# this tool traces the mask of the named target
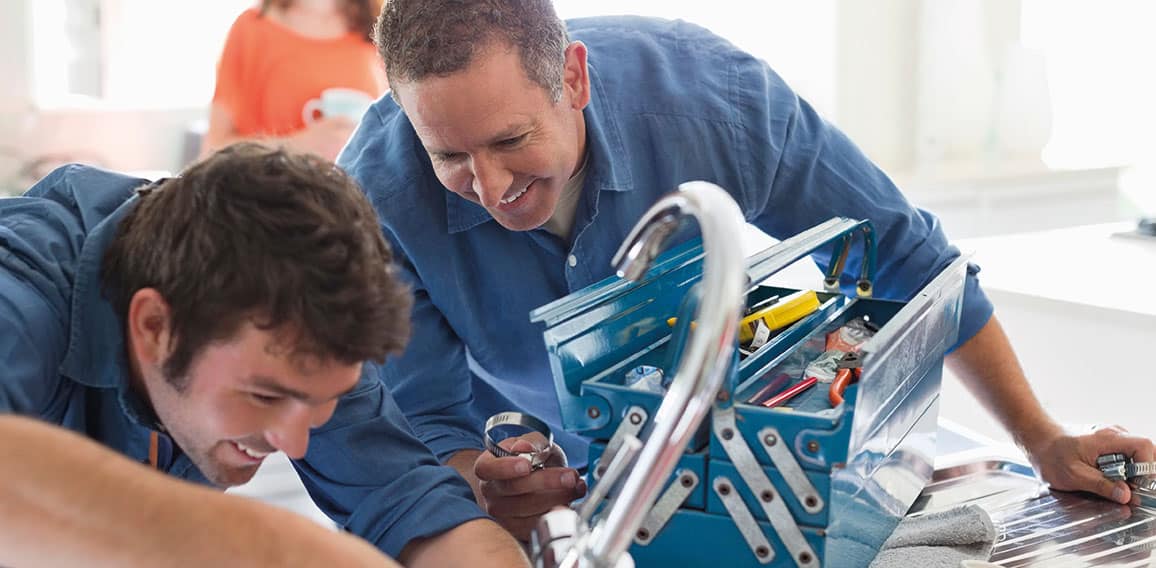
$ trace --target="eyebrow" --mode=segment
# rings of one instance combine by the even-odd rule
[[[333,400],[338,399],[351,392],[356,388],[357,383],[328,399],[321,400],[312,398],[309,394],[282,386],[270,377],[256,376],[252,378],[251,386],[264,390],[279,396],[283,396],[309,403],[309,402],[324,403]]]

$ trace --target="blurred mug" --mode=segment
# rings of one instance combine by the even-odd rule
[[[363,114],[367,111],[373,100],[367,93],[358,90],[346,88],[330,88],[324,90],[319,97],[307,101],[302,110],[303,121],[308,124],[325,117],[345,116],[355,123],[359,122]]]

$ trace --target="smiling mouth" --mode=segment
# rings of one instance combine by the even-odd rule
[[[232,442],[236,448],[249,457],[258,460],[263,459],[272,453],[271,451],[263,452],[244,445],[239,442]]]
[[[500,204],[504,205],[508,205],[513,203],[522,197],[528,190],[529,186],[528,185],[522,189],[522,190],[510,197],[500,200]]]

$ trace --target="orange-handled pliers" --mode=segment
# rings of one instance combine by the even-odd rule
[[[838,361],[836,374],[830,386],[829,397],[832,407],[836,407],[842,403],[844,399],[843,394],[849,385],[857,381],[860,375],[862,364],[861,360],[857,352],[848,352]]]

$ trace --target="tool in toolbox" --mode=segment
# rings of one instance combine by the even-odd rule
[[[831,382],[829,390],[829,397],[832,407],[836,407],[844,402],[843,395],[849,385],[858,380],[862,369],[862,362],[857,352],[852,351],[844,354],[838,363],[834,380]]]
[[[741,215],[724,189],[694,181],[659,201],[640,221],[619,251],[620,277],[607,279],[533,311],[531,320],[542,323],[564,428],[591,438],[589,461],[591,494],[580,512],[559,509],[543,516],[534,537],[534,557],[540,566],[770,566],[775,567],[866,566],[923,488],[933,471],[938,393],[944,353],[956,342],[967,259],[958,258],[906,302],[873,299],[874,236],[869,222],[838,218],[818,225],[744,260],[740,254]],[[826,335],[862,317],[879,331],[859,346],[857,365],[844,367],[852,378],[859,369],[859,385],[842,391],[843,403],[831,408],[827,389],[805,388],[790,398],[792,412],[763,407],[762,398],[772,397],[801,375],[778,378],[785,365],[802,373],[809,359],[822,352]],[[818,307],[741,357],[738,337],[744,302],[750,315],[799,291],[766,284],[773,274],[814,253],[827,268]],[[659,255],[663,242],[688,215],[696,218],[704,236]],[[644,366],[660,369],[669,381],[665,394],[632,387],[630,371]],[[863,244],[863,255],[850,257],[851,244]],[[858,278],[845,278],[844,269],[858,270]]]
[[[776,295],[750,308],[740,321],[739,330],[739,343],[745,345],[755,342],[754,347],[759,347],[769,339],[769,334],[793,324],[818,309],[820,303],[816,292],[812,290],[803,290],[782,298]],[[674,327],[678,321],[675,316],[666,320],[669,326]]]
[[[761,329],[771,332],[781,329],[803,318],[818,309],[820,304],[816,292],[812,290],[803,290],[790,295],[764,308],[753,311],[740,320],[739,335],[739,340],[741,344],[749,343],[754,340]]]
[[[778,373],[769,382],[753,395],[746,400],[746,404],[760,404],[769,397],[779,393],[790,382],[791,378],[788,374]]]
[[[807,377],[798,383],[786,389],[782,392],[760,403],[762,407],[771,408],[776,408],[815,385],[819,380],[815,377]]]

